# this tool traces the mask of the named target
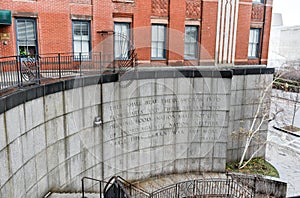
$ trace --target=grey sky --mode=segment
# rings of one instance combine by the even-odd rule
[[[283,25],[285,26],[300,25],[300,0],[274,0],[273,3],[273,13],[282,13],[283,21]]]

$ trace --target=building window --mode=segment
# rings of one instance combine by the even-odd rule
[[[253,3],[264,3],[264,0],[252,0]]]
[[[81,60],[85,59],[89,59],[90,45],[90,25],[89,21],[73,21],[73,52],[75,57],[79,58],[79,55],[81,55]]]
[[[37,42],[36,23],[37,22],[33,19],[17,18],[16,21],[17,42],[17,46],[18,54],[21,55],[34,55],[38,53]]]
[[[184,58],[187,59],[197,59],[198,57],[198,27],[196,26],[186,26],[185,29],[185,34],[184,51]]]
[[[114,26],[114,54],[115,60],[125,60],[129,58],[130,48],[130,23],[115,23]]]
[[[251,58],[258,58],[259,53],[260,41],[260,29],[255,28],[251,28],[250,31],[249,41],[248,52],[248,57]]]
[[[165,59],[166,57],[166,27],[165,25],[161,25],[153,24],[152,27],[152,34],[151,53],[151,58],[154,59]]]

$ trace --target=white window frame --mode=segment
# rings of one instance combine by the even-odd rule
[[[164,24],[152,24],[151,39],[151,59],[154,60],[165,60],[166,58],[166,41],[167,35],[166,25]],[[158,31],[161,29],[163,29],[163,33],[162,34]]]
[[[85,60],[89,60],[90,59],[91,41],[90,25],[90,21],[78,20],[72,20],[72,33],[73,41],[72,39],[73,49],[73,53],[76,60],[79,59],[83,61]],[[75,35],[75,25],[79,25],[78,24],[80,25],[80,33],[79,35]],[[87,35],[84,35],[83,32],[83,25],[87,25]],[[88,48],[84,50],[83,46],[84,46],[83,44],[89,45],[86,47]],[[78,47],[79,46],[80,50],[77,49]],[[81,54],[81,57],[78,56]],[[77,44],[78,44],[80,45],[76,45]]]
[[[16,18],[16,30],[17,46],[18,54],[23,56],[28,55],[33,56],[38,54],[38,48],[37,35],[36,20],[31,18]],[[25,37],[26,38],[22,38],[20,34],[21,30],[19,28],[19,24],[22,22],[26,26],[22,26],[21,29],[24,29],[23,33]],[[28,23],[32,23],[32,33],[31,31],[28,27]],[[21,52],[21,48],[22,46],[22,50]]]
[[[252,0],[252,3],[263,4],[264,2],[264,0]]]
[[[260,41],[261,29],[259,28],[251,28],[250,31],[249,36],[248,53],[248,58],[259,58]]]
[[[114,59],[117,60],[127,60],[129,59],[130,49],[130,28],[131,24],[128,22],[115,22],[114,25]]]
[[[198,59],[198,28],[199,30],[198,26],[192,25],[186,25],[185,28],[185,33],[184,50],[184,59],[187,60],[194,60]],[[193,35],[191,37],[188,33],[189,29],[195,29],[193,30],[197,32]]]

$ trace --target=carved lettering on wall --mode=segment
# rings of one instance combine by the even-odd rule
[[[106,123],[107,125],[108,133],[106,133],[106,141],[116,145],[121,145],[135,143],[149,139],[149,141],[159,141],[163,140],[172,143],[174,134],[181,140],[186,139],[186,141],[214,141],[219,138],[220,128],[228,128],[228,107],[225,106],[228,95],[210,95],[196,94],[194,95],[173,95],[155,96],[140,98],[132,98],[119,101],[111,102],[105,112],[110,115],[110,121]],[[187,140],[187,136],[192,139]]]
[[[191,137],[191,142],[203,141],[212,142],[218,141],[220,139],[220,135],[221,131],[217,129],[211,128],[207,129],[203,129],[201,130],[200,128],[196,129],[191,128],[189,129],[176,129],[178,130],[170,129],[166,129],[149,133],[145,133],[143,134],[139,133],[131,135],[131,134],[124,136],[116,136],[112,137],[112,136],[117,134],[112,134],[110,138],[112,138],[107,143],[119,146],[123,146],[124,145],[133,143],[137,143],[140,141],[152,139],[153,141],[157,139],[158,140],[162,138],[163,137],[172,137],[175,135],[183,135],[189,133]]]
[[[110,114],[110,120],[122,119],[123,118],[141,115],[146,114],[154,114],[167,112],[180,111],[188,111],[195,110],[201,111],[206,110],[210,111],[211,110],[217,111],[218,110],[228,110],[227,101],[226,95],[196,95],[190,96],[162,96],[142,98],[138,100],[134,99],[130,99],[119,102],[112,102],[109,107],[110,112],[105,112]]]

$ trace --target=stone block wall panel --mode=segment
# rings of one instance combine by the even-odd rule
[[[272,81],[270,74],[266,74],[266,69],[255,70],[251,69],[221,69],[217,72],[214,68],[200,69],[201,77],[192,69],[188,68],[180,72],[172,69],[162,72],[156,70],[154,76],[147,78],[141,74],[142,78],[136,77],[122,81],[107,75],[102,76],[103,84],[98,84],[99,80],[94,80],[95,84],[73,86],[69,86],[70,80],[66,80],[59,83],[44,85],[44,95],[36,98],[26,99],[20,105],[19,100],[15,100],[15,106],[11,103],[5,105],[4,110],[0,114],[0,195],[4,197],[27,196],[44,196],[49,190],[58,191],[77,191],[81,188],[80,180],[84,175],[105,180],[116,174],[130,180],[144,179],[154,175],[189,172],[224,172],[226,162],[237,159],[240,155],[244,139],[232,140],[232,132],[250,123],[257,103],[253,100],[246,100],[245,96],[258,94],[263,88],[252,81],[261,82],[262,78]],[[92,126],[95,116],[101,117],[103,123],[98,127]],[[254,143],[251,147],[252,151],[258,147],[259,143]],[[8,95],[7,100],[18,95]],[[263,150],[258,156],[265,155]],[[265,127],[262,133],[267,132]]]

